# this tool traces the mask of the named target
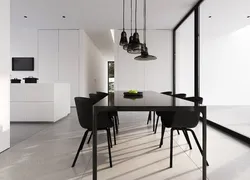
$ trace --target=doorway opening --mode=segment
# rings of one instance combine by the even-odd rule
[[[115,80],[114,69],[114,61],[108,61],[108,93],[113,92],[114,92],[114,84]]]

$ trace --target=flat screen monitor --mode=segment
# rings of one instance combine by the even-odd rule
[[[13,57],[12,60],[12,71],[34,71],[34,58],[32,57]]]

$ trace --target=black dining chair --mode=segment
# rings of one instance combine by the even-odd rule
[[[186,98],[186,94],[184,93],[177,93],[179,94],[174,94],[171,96],[181,98]]]
[[[74,167],[80,152],[82,150],[88,134],[90,132],[92,132],[92,114],[93,100],[92,100],[89,98],[80,97],[76,97],[75,100],[77,113],[79,122],[82,128],[87,129],[84,134],[81,142],[79,147],[72,165],[72,167]],[[112,167],[111,147],[111,137],[110,128],[114,127],[113,126],[113,123],[108,113],[103,113],[105,112],[98,114],[97,121],[98,121],[97,126],[97,130],[105,130],[107,133],[108,149],[109,153],[109,157],[110,167]]]
[[[153,130],[154,132],[156,128],[157,130],[157,125],[158,123],[155,124],[155,118],[156,112],[153,112]],[[150,111],[148,115],[147,126],[149,123],[152,119],[152,112]],[[172,95],[172,91],[164,91],[166,92],[161,92],[161,94],[168,95]]]
[[[164,92],[161,92],[161,94],[170,95],[172,95],[172,91],[168,91]]]
[[[116,132],[118,135],[119,131],[119,127],[118,129],[119,122],[119,118],[118,113],[117,111],[114,111],[110,112],[110,114],[112,117],[115,123]],[[102,97],[103,98],[104,98],[109,95],[108,94],[108,93],[98,91],[97,94],[98,95]]]
[[[159,113],[156,112],[157,117],[156,122],[156,123],[154,131],[155,135],[157,132],[158,124],[160,116]],[[165,92],[161,92],[161,94],[168,95],[172,96],[172,92],[171,91],[167,91]],[[179,131],[178,132],[177,130],[178,134],[180,134]]]
[[[108,93],[97,91],[96,94],[103,98],[104,98],[109,95],[108,94]]]
[[[162,92],[162,94],[169,95],[174,96],[172,97],[182,98],[186,98],[186,94],[185,93],[171,94],[173,93],[169,91],[167,92]],[[154,132],[155,130],[155,135],[157,133],[157,129],[160,116],[158,114],[157,117],[155,129]],[[178,134],[180,134],[179,131],[180,130],[177,130]],[[188,136],[187,139],[188,141]]]
[[[90,93],[89,96],[90,98],[93,102],[94,105],[96,103],[102,99],[102,96],[98,95],[94,93]]]
[[[184,134],[185,138],[186,137],[185,132],[187,135],[189,130],[191,132],[198,147],[201,154],[202,155],[203,155],[203,151],[197,138],[195,132],[190,128],[195,128],[198,124],[200,117],[200,112],[198,111],[183,111],[179,112],[172,112],[171,117],[169,112],[160,112],[160,114],[162,122],[162,132],[160,144],[160,148],[163,144],[163,140],[166,126],[167,128],[171,128],[170,139],[170,168],[172,168],[173,162],[173,131],[176,130],[182,130]],[[207,161],[207,165],[209,165],[208,163]]]
[[[204,103],[203,102],[203,98],[201,97],[186,97],[185,99],[192,102],[200,104]]]
[[[117,118],[116,118],[118,115],[118,113],[116,112],[111,111],[113,112],[108,112],[111,119],[112,121],[113,119],[114,124],[113,129],[114,139],[114,143],[116,146],[116,133],[118,133],[118,129]],[[109,94],[101,92],[97,92],[96,94],[92,93],[89,94],[90,99],[92,99],[94,105],[96,103],[107,96]],[[87,144],[89,144],[93,134],[93,132],[91,132],[91,136],[90,134],[88,141],[87,142]],[[111,148],[112,146],[112,140],[111,142]]]

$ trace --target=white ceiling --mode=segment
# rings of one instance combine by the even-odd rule
[[[11,9],[12,7],[12,25],[15,27],[34,28],[45,29],[54,29],[58,28],[75,29],[84,28],[90,37],[108,60],[113,59],[113,46],[109,29],[122,29],[122,0],[12,0]],[[148,12],[147,27],[149,29],[172,29],[178,22],[197,1],[198,0],[147,0],[147,8]],[[138,0],[138,29],[142,28],[142,14],[143,0]],[[126,28],[130,29],[130,0],[126,0]],[[23,17],[25,16],[29,17],[26,19]],[[65,19],[61,18],[66,15]]]
[[[13,23],[22,26],[45,28],[65,27],[95,29],[122,29],[122,0],[12,0],[12,17]],[[148,29],[171,29],[195,3],[198,0],[147,0],[148,8]],[[126,0],[126,27],[130,28],[130,0]],[[142,27],[142,10],[143,0],[138,0],[138,16],[140,27]],[[24,14],[28,16],[28,20],[23,18]],[[61,19],[62,15],[66,15],[66,19]]]
[[[113,43],[110,32],[110,29],[122,29],[122,0],[11,0],[12,20],[12,27],[19,27],[30,28],[53,29],[61,28],[70,29],[78,29],[83,28],[103,54],[107,60],[113,59]],[[201,7],[201,22],[206,24],[208,28],[204,31],[217,33],[221,27],[229,27],[234,26],[235,28],[240,27],[245,24],[249,24],[250,19],[247,19],[246,16],[250,16],[250,0],[205,0]],[[172,29],[179,21],[194,5],[199,0],[147,0],[147,18],[147,29]],[[142,28],[142,10],[143,0],[138,0],[138,29]],[[130,29],[130,0],[126,0],[126,28]],[[208,22],[207,19],[210,14],[212,17]],[[25,15],[29,17],[26,20],[24,17]],[[65,19],[61,18],[66,15]]]

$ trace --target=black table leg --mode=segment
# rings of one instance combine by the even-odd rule
[[[93,108],[93,131],[92,129],[93,135],[93,146],[92,144],[93,150],[92,148],[93,152],[93,166],[92,164],[93,168],[92,166],[93,170],[93,180],[97,180],[97,113],[98,113],[95,108],[94,106]]]
[[[155,130],[155,117],[156,111],[153,111],[153,133]]]
[[[203,130],[202,129],[203,135],[202,134],[203,140],[203,161],[202,165],[203,163],[202,168],[203,178],[201,179],[206,180],[207,178],[207,121],[206,108],[205,106],[202,114],[203,114],[202,128]]]

